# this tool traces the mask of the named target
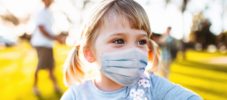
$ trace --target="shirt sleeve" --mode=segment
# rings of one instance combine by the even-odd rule
[[[67,90],[63,95],[60,100],[76,100],[75,95],[73,91],[74,90],[70,88],[70,89]]]
[[[155,100],[202,100],[202,98],[196,94],[189,90],[183,87],[170,82],[170,81],[158,76],[152,75],[151,76],[151,83],[154,85],[151,91],[153,91],[153,94],[155,98]]]

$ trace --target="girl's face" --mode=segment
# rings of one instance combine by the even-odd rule
[[[94,50],[95,48],[94,57],[96,61],[96,62],[100,63],[101,59],[100,58],[104,53],[121,52],[121,50],[136,48],[140,50],[145,53],[148,53],[148,38],[147,34],[144,30],[140,30],[131,28],[130,23],[126,20],[122,19],[124,18],[115,17],[110,20],[106,21],[105,22],[102,26],[99,31],[98,36],[94,44]]]

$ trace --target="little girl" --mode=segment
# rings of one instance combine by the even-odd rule
[[[63,100],[202,100],[199,96],[190,91],[163,78],[157,76],[145,69],[151,68],[153,59],[155,56],[151,40],[149,38],[151,35],[151,31],[148,18],[143,8],[133,0],[104,0],[92,16],[88,23],[86,24],[81,36],[81,41],[75,48],[72,53],[68,63],[66,63],[65,76],[65,82],[70,87],[61,98]],[[91,74],[92,72],[88,69],[94,69],[94,68],[98,69],[96,74]],[[94,76],[93,79],[89,77]]]

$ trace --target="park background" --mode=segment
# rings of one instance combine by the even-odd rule
[[[182,52],[178,53],[177,59],[172,62],[171,67],[171,71],[169,79],[174,82],[184,86],[194,91],[200,95],[206,100],[227,100],[227,53],[226,49],[227,47],[227,0],[135,0],[143,5],[149,16],[152,30],[157,36],[163,33],[168,26],[172,26],[172,36],[179,40],[183,41],[186,45],[188,44],[186,52],[186,59],[182,56]],[[34,74],[37,62],[36,52],[31,46],[28,40],[26,40],[26,36],[31,34],[34,28],[34,17],[41,8],[42,6],[41,0],[0,0],[0,91],[0,100],[36,100],[41,99],[36,97],[32,91],[32,89]],[[64,32],[68,33],[68,37],[65,45],[56,42],[54,45],[54,56],[56,61],[55,72],[59,84],[62,90],[67,90],[67,88],[63,82],[63,65],[69,51],[77,41],[81,28],[83,22],[86,21],[86,16],[92,6],[100,0],[55,0],[55,1],[52,7],[54,13],[55,19],[54,31],[57,34]],[[57,100],[61,97],[55,93],[53,87],[46,71],[41,71],[39,75],[39,86],[44,100]],[[200,36],[202,28],[203,22],[208,22],[210,26],[209,29],[209,33],[205,33]],[[207,42],[201,42],[200,40],[209,41]]]

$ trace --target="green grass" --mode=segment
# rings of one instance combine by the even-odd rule
[[[216,57],[222,57],[227,55],[216,53],[208,53],[192,51],[188,51],[187,54],[188,59],[186,61],[180,59],[180,58],[173,63],[171,69],[170,80],[191,89],[200,95],[206,100],[225,100],[227,97],[227,65],[214,64],[210,64],[206,63],[207,60],[212,59]],[[35,67],[36,69],[37,59],[35,50],[31,48],[31,46],[27,43],[23,41],[16,46],[8,48],[0,48],[0,90],[1,88],[0,95],[0,100],[37,100],[38,98],[33,94],[32,89]],[[56,62],[55,73],[57,77],[58,83],[62,90],[67,90],[63,83],[63,76],[62,74],[63,64],[70,48],[62,45],[56,44],[54,48],[54,54]],[[50,80],[46,71],[41,71],[39,75],[39,81],[38,85],[41,91],[44,100],[56,100],[60,98],[54,92],[53,86]]]
[[[0,95],[0,100],[34,100],[39,99],[33,94],[32,89],[34,78],[34,74],[37,62],[36,51],[33,49],[31,47],[28,43],[23,42],[14,47],[6,48],[0,48],[0,90],[1,88]],[[71,48],[62,45],[56,44],[54,50],[54,54],[56,62],[55,70],[55,74],[57,77],[58,83],[60,86],[62,90],[66,90],[66,88],[63,83],[63,79],[62,74],[63,64],[67,54],[70,49]],[[39,87],[42,94],[43,99],[46,100],[55,100],[59,99],[59,95],[58,97],[54,92],[53,86],[51,81],[49,79],[48,72],[44,70],[41,70],[39,74],[39,80],[38,87]]]
[[[192,51],[188,51],[190,52],[187,52],[187,61],[179,59],[175,61],[172,65],[170,79],[172,81],[180,84],[196,92],[200,95],[206,100],[226,100],[227,96],[227,65],[215,64],[209,64],[209,59],[211,59],[224,56],[227,57],[226,55],[217,53],[208,53]]]

